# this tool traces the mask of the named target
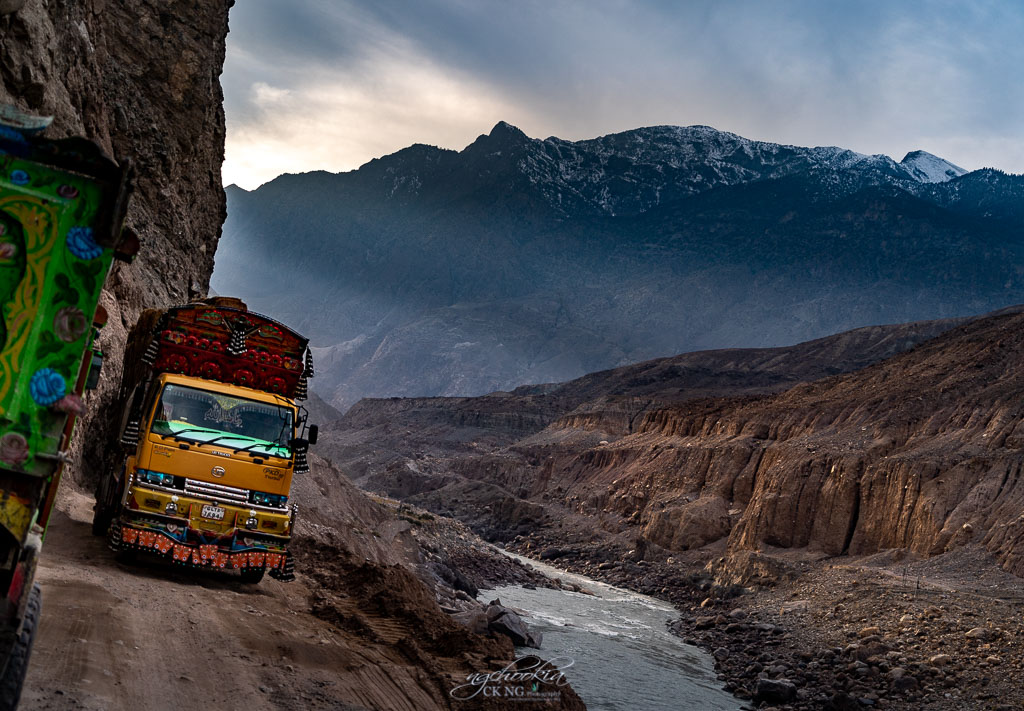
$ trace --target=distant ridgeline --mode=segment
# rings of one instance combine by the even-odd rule
[[[310,334],[324,368],[317,390],[336,406],[347,407],[363,396],[478,394],[526,383],[560,381],[616,365],[695,349],[789,344],[859,326],[974,314],[1024,301],[1024,177],[987,169],[969,173],[925,151],[911,152],[901,162],[832,147],[805,148],[752,141],[707,127],[651,127],[579,142],[532,139],[504,122],[459,153],[417,144],[345,174],[313,173],[282,176],[252,192],[228,187],[228,218],[217,256],[212,286]]]

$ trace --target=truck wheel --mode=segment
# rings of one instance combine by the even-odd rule
[[[103,536],[107,535],[109,527],[113,518],[113,514],[98,502],[96,502],[95,507],[91,530],[94,536]]]
[[[94,505],[94,514],[92,524],[92,533],[96,536],[103,536],[107,535],[110,524],[114,516],[115,506],[108,501],[111,497],[111,491],[113,480],[113,476],[106,476],[98,487],[96,493],[96,501]]]
[[[241,582],[248,584],[258,584],[263,579],[265,572],[265,568],[255,568],[257,569],[247,568],[240,571],[240,576]]]
[[[41,591],[38,584],[34,584],[30,593],[21,629],[15,641],[0,680],[0,711],[15,711],[20,697],[36,632],[37,624],[41,608]]]

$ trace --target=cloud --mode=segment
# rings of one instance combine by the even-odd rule
[[[756,139],[805,145],[838,145],[869,153],[885,152],[898,159],[907,151],[923,148],[970,169],[994,163],[1007,170],[1024,172],[1019,117],[1024,109],[1024,88],[1009,80],[1024,63],[1024,9],[1016,3],[935,1],[909,4],[870,0],[860,3],[718,1],[534,0],[418,0],[415,4],[398,0],[246,0],[233,8],[224,76],[228,133],[225,181],[252,187],[282,172],[352,169],[371,159],[418,141],[459,149],[503,119],[534,136],[579,139],[651,124],[707,124]]]

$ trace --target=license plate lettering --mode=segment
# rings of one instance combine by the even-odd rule
[[[224,520],[225,509],[222,507],[211,505],[203,505],[201,511],[201,517],[219,521]]]

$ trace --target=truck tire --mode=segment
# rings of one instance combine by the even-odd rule
[[[30,592],[22,625],[0,680],[0,711],[15,711],[20,697],[36,632],[41,606],[41,591],[38,584],[34,584]]]
[[[249,584],[257,584],[262,581],[265,573],[265,568],[247,568],[240,571],[240,577],[242,583]]]
[[[106,536],[111,522],[113,518],[113,514],[102,506],[98,501],[95,506],[91,529],[93,536]]]
[[[110,524],[112,522],[116,508],[109,500],[111,497],[111,491],[113,487],[113,476],[106,476],[97,488],[96,495],[96,500],[94,506],[94,514],[92,522],[92,534],[96,536],[103,536],[107,535]]]

